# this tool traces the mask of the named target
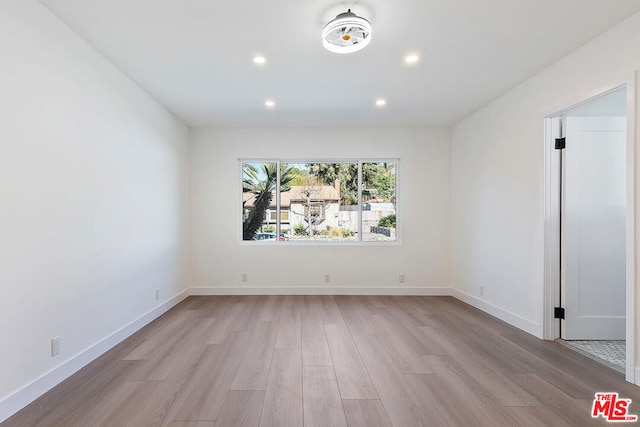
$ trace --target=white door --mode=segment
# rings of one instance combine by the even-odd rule
[[[625,237],[626,191],[625,187],[626,161],[626,117],[567,117],[565,130],[566,144],[563,163],[564,175],[562,230],[563,297],[565,310],[565,319],[562,323],[562,335],[563,339],[606,340],[625,340]]]

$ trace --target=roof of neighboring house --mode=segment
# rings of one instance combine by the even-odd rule
[[[292,202],[295,203],[300,203],[307,200],[307,192],[309,192],[312,201],[322,200],[329,203],[336,203],[340,201],[340,191],[333,186],[327,185],[322,186],[292,186],[290,190],[281,193],[281,208],[289,208]],[[243,193],[243,200],[245,208],[252,208],[255,200],[255,195],[251,193]],[[275,195],[270,204],[270,208],[276,208],[276,200]]]

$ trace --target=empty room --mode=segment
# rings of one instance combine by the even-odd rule
[[[181,0],[5,0],[0,3],[0,339],[0,423],[4,426],[395,426],[581,426],[636,421],[640,411],[640,341],[637,236],[640,214],[635,212],[639,183],[640,3],[636,0],[458,0],[332,2]]]

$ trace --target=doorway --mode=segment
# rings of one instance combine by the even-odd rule
[[[558,293],[553,300],[554,332],[552,338],[560,338],[562,343],[622,372],[627,372],[627,355],[633,351],[626,348],[627,272],[628,249],[627,244],[629,221],[628,163],[627,86],[622,86],[557,113],[547,118],[548,131],[546,144],[552,144],[547,153],[549,222],[546,232],[546,266],[549,274],[556,274],[555,285],[547,288]],[[555,243],[556,249],[549,250]]]

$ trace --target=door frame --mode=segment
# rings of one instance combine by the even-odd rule
[[[544,301],[543,320],[543,338],[547,340],[557,339],[560,335],[560,321],[554,318],[554,307],[560,306],[560,279],[559,272],[560,250],[559,245],[560,229],[559,180],[559,153],[554,148],[558,119],[565,115],[567,111],[620,88],[626,86],[627,98],[626,185],[626,338],[626,362],[625,377],[627,381],[640,385],[640,369],[636,376],[635,359],[635,302],[636,298],[635,285],[635,185],[636,125],[637,113],[636,104],[638,71],[626,79],[609,85],[593,93],[580,97],[581,101],[571,103],[567,106],[556,110],[544,118],[544,278],[543,297]]]

